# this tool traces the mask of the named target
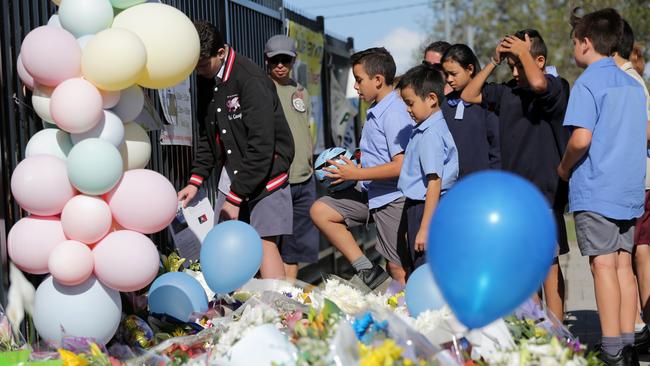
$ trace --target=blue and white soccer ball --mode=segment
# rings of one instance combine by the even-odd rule
[[[339,158],[342,155],[353,161],[352,153],[341,147],[334,147],[325,150],[319,154],[314,164],[314,173],[317,180],[326,188],[331,191],[339,191],[354,186],[357,181],[345,181],[336,185],[332,185],[333,180],[327,177],[328,172],[322,169],[327,166],[330,168],[335,169],[337,168],[332,165],[328,165],[327,161],[332,160],[345,165],[345,161]]]

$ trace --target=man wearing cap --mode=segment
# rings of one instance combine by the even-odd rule
[[[295,152],[294,158],[291,164],[289,176],[293,205],[293,235],[282,236],[279,242],[280,253],[284,262],[285,271],[287,279],[296,279],[298,270],[298,263],[313,263],[318,261],[319,234],[309,215],[309,211],[316,198],[316,189],[313,177],[313,143],[309,127],[311,112],[311,101],[306,89],[290,77],[296,54],[295,41],[284,35],[275,35],[268,40],[265,46],[265,60],[268,72],[275,85],[283,110],[294,140]]]
[[[214,168],[219,186],[218,198],[215,206],[219,220],[240,220],[251,223],[263,240],[263,257],[260,271],[263,278],[281,278],[285,276],[283,263],[276,244],[276,237],[291,234],[293,220],[291,192],[288,182],[288,172],[294,153],[293,139],[273,83],[257,65],[224,43],[220,33],[215,26],[206,21],[196,21],[195,26],[199,35],[201,46],[200,59],[196,67],[197,75],[197,114],[199,130],[198,144],[193,163],[189,184],[177,194],[184,207],[196,194],[198,189]]]

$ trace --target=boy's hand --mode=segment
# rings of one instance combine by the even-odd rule
[[[414,248],[416,252],[422,252],[426,250],[428,233],[428,230],[425,229],[421,227],[418,231],[416,235],[415,242],[415,248]]]
[[[195,186],[190,184],[191,185],[188,185],[180,191],[178,193],[178,200],[181,201],[183,209],[184,208],[186,208],[188,203],[195,197],[198,191],[198,187]]]
[[[344,156],[340,156],[340,159],[346,163],[342,164],[332,160],[327,160],[328,163],[336,168],[325,167],[322,169],[329,173],[325,176],[331,179],[336,179],[330,184],[334,185],[339,184],[345,181],[354,180],[359,180],[359,172],[361,168],[360,165],[354,164],[356,163]]]
[[[561,163],[558,165],[557,172],[560,178],[564,181],[568,182],[571,174],[569,170],[564,169],[563,164]]]
[[[501,45],[501,42],[499,42],[499,43],[495,49],[494,56],[493,54],[492,58],[495,64],[500,64],[502,60],[502,55],[503,49]]]
[[[518,58],[525,52],[530,52],[531,45],[531,41],[528,35],[529,34],[525,34],[525,40],[522,40],[517,37],[510,35],[503,39],[500,45],[502,49]]]
[[[227,201],[225,201],[222,207],[220,212],[219,221],[236,220],[238,219],[240,208]]]

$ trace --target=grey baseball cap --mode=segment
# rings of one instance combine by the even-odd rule
[[[268,40],[265,46],[264,53],[269,58],[282,54],[288,55],[292,57],[296,57],[296,49],[294,40],[284,35],[275,35]]]

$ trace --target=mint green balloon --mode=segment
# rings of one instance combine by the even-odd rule
[[[130,7],[133,6],[147,2],[147,0],[110,0],[111,3],[114,8],[121,9],[125,9]]]
[[[122,168],[123,164],[121,156],[117,148],[108,142],[97,138],[88,138],[74,145],[67,158],[67,164],[68,178],[75,188],[84,193],[90,195],[101,195],[111,190],[118,182],[122,175]]]
[[[109,28],[113,21],[113,9],[109,0],[66,0],[61,2],[58,12],[60,22],[63,28],[71,33],[78,38],[85,35],[95,34],[100,31]]]

